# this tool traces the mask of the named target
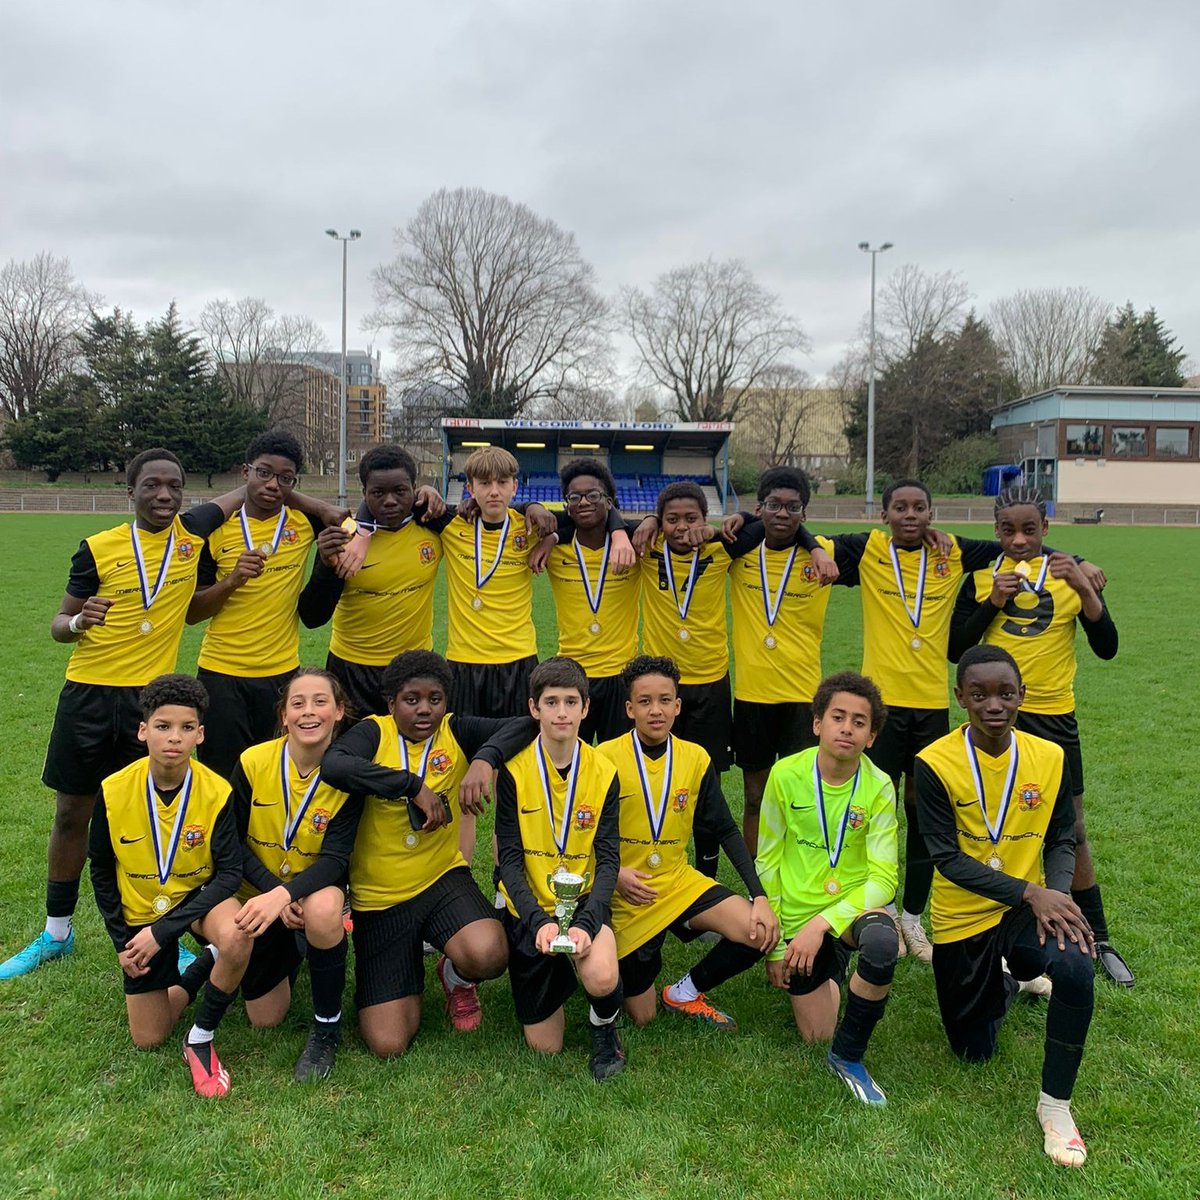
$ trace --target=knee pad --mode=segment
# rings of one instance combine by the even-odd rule
[[[894,922],[888,914],[873,912],[862,915],[856,920],[852,930],[858,949],[857,972],[864,981],[875,986],[887,986],[892,982],[898,954],[898,933]]]

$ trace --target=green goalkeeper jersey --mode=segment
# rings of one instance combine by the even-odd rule
[[[817,747],[777,761],[770,773],[762,802],[756,867],[766,895],[781,923],[783,937],[769,958],[782,959],[788,942],[809,919],[819,914],[827,920],[834,936],[838,936],[864,911],[885,905],[894,897],[897,881],[897,825],[895,793],[890,779],[864,755],[856,775],[844,784],[832,785],[816,779]]]

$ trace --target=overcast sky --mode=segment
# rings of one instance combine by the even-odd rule
[[[46,250],[68,258],[87,286],[146,321],[175,300],[191,320],[210,298],[262,295],[279,311],[308,313],[339,342],[340,254],[323,229],[360,227],[364,240],[350,248],[350,345],[366,343],[358,324],[372,305],[370,269],[392,255],[392,234],[434,189],[474,184],[513,197],[574,232],[605,289],[649,284],[658,272],[695,259],[742,257],[807,329],[814,347],[804,366],[818,376],[836,360],[867,310],[870,267],[857,242],[892,240],[880,274],[906,263],[963,273],[980,307],[1021,287],[1085,286],[1113,302],[1155,307],[1191,356],[1200,358],[1199,73],[1195,67],[1200,8],[1191,0],[1168,3],[861,3],[850,5],[682,0],[441,0],[424,4],[206,1],[7,4],[0,47],[0,262]]]

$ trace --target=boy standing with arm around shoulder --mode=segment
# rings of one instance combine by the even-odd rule
[[[123,971],[129,1027],[135,1046],[161,1045],[199,989],[201,974],[210,970],[205,954],[181,977],[178,968],[178,939],[189,929],[216,953],[193,1025],[182,1051],[198,1096],[224,1096],[230,1089],[230,1076],[217,1057],[212,1037],[240,984],[251,953],[251,940],[235,924],[240,903],[233,897],[242,879],[242,852],[227,781],[190,757],[203,738],[208,698],[202,684],[187,675],[163,675],[150,682],[141,693],[143,720],[137,732],[149,754],[102,781],[90,834],[91,874],[96,901]]]
[[[510,944],[509,969],[515,1007],[528,1046],[546,1054],[562,1050],[565,1021],[564,1005],[579,978],[590,1002],[592,1052],[589,1067],[598,1083],[623,1071],[626,1059],[615,1025],[622,1001],[616,946],[608,908],[619,870],[619,788],[616,770],[608,760],[579,740],[578,731],[588,705],[588,680],[581,666],[569,658],[551,658],[538,665],[531,674],[529,710],[541,727],[536,741],[507,761],[499,774],[496,827],[502,894],[506,903],[504,920]],[[559,898],[549,877],[562,873],[582,883],[567,935],[574,950],[563,954],[552,947],[559,932],[554,915]]]
[[[887,1099],[862,1061],[872,1032],[883,1015],[898,954],[899,933],[884,907],[894,893],[897,876],[897,827],[894,789],[888,776],[865,756],[888,713],[873,681],[851,671],[822,680],[812,697],[813,722],[819,745],[777,762],[770,772],[764,794],[757,863],[758,873],[787,940],[770,953],[766,969],[772,985],[789,990],[797,1028],[805,1042],[832,1041],[826,1062],[856,1098],[867,1104],[884,1105]],[[837,1023],[839,988],[853,951],[859,956],[841,1023]]]

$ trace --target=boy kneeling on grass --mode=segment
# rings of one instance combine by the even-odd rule
[[[562,1050],[565,1023],[564,1004],[575,988],[576,974],[590,1002],[592,1051],[589,1066],[598,1083],[624,1070],[625,1056],[615,1025],[622,999],[615,941],[608,908],[619,870],[619,785],[614,765],[577,737],[588,706],[588,680],[580,664],[559,656],[540,663],[530,675],[530,712],[539,724],[538,738],[508,761],[499,773],[495,822],[502,894],[506,904],[504,920],[510,946],[509,971],[516,1013],[530,1048],[552,1054]],[[581,891],[567,934],[575,953],[559,953],[551,947],[560,930],[554,916],[557,898],[549,877],[562,872],[582,880]]]
[[[142,721],[137,732],[149,754],[102,781],[92,822],[89,847],[94,895],[122,968],[130,1032],[136,1046],[151,1047],[166,1041],[183,1011],[204,984],[204,994],[182,1051],[198,1096],[224,1096],[231,1081],[213,1046],[214,1032],[233,999],[249,961],[252,942],[234,923],[240,906],[234,897],[242,878],[242,853],[227,780],[191,757],[203,737],[208,698],[204,685],[190,676],[169,673],[153,680],[141,690]],[[209,947],[180,975],[178,968],[178,939],[188,929]]]
[[[833,1041],[826,1057],[830,1068],[862,1103],[884,1106],[887,1098],[862,1063],[868,1041],[884,1012],[898,954],[898,932],[884,907],[894,896],[897,878],[897,824],[894,786],[886,774],[863,755],[883,726],[887,711],[875,683],[857,673],[845,672],[824,679],[812,699],[813,726],[819,745],[778,761],[772,768],[764,791],[756,867],[765,892],[780,919],[785,940],[768,956],[767,971],[771,984],[789,991],[797,1028],[805,1042]],[[859,953],[842,1021],[838,1025],[839,989],[853,951]]]

